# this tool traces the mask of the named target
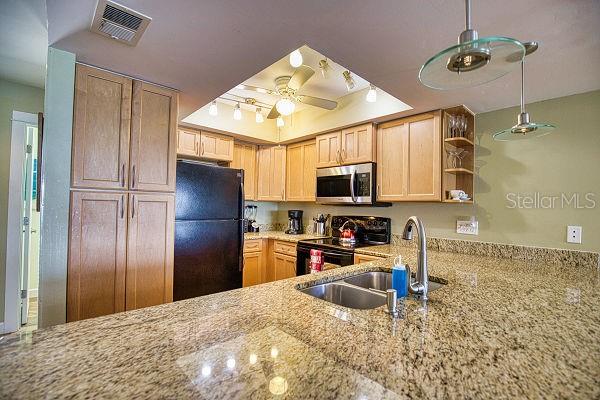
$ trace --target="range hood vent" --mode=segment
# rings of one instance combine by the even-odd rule
[[[114,39],[132,46],[136,45],[151,20],[149,17],[109,0],[99,0],[96,9],[91,27],[91,31]]]

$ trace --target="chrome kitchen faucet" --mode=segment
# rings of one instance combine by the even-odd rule
[[[427,257],[427,249],[425,229],[420,219],[415,216],[411,216],[406,223],[402,236],[403,240],[412,240],[413,236],[413,228],[417,228],[418,240],[417,267],[416,274],[416,278],[414,282],[409,283],[409,292],[413,294],[420,295],[422,300],[427,300],[429,283],[428,280]],[[410,281],[410,270],[407,265],[407,271]]]

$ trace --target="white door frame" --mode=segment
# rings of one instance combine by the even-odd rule
[[[8,209],[7,228],[5,290],[4,309],[5,319],[2,333],[13,332],[19,328],[20,314],[20,284],[22,224],[21,214],[23,186],[23,170],[26,138],[24,133],[23,124],[37,125],[38,121],[37,114],[13,111],[11,123],[11,142],[10,165],[8,199]]]

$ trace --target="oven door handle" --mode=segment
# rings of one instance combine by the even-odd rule
[[[358,202],[357,201],[355,194],[355,190],[356,174],[356,170],[353,170],[352,174],[351,175],[350,186],[351,194],[351,198],[354,203]]]

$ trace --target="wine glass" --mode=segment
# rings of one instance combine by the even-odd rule
[[[461,148],[457,148],[455,149],[449,149],[447,150],[448,156],[447,160],[448,164],[448,168],[456,168],[457,166],[457,161],[459,158],[461,153],[465,152],[465,150]]]
[[[466,157],[469,152],[466,150],[462,149],[463,151],[458,153],[457,156],[458,164],[458,168],[462,168],[462,160]]]

